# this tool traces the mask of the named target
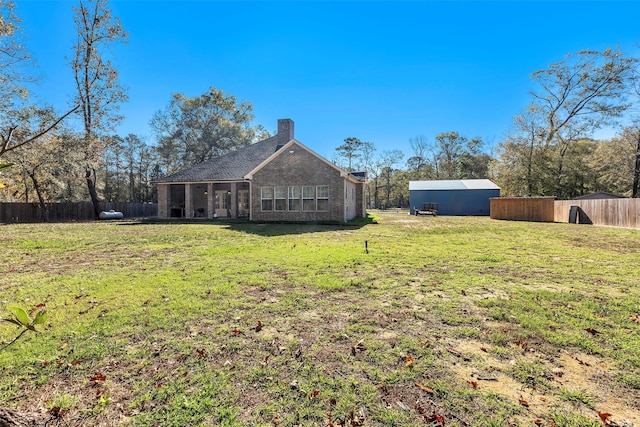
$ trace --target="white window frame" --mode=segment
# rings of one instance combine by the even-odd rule
[[[316,208],[315,194],[316,190],[315,186],[302,186],[302,212],[315,212]],[[311,209],[307,208],[310,203]],[[310,191],[311,195],[309,195],[309,189]],[[307,189],[306,194],[304,193]]]
[[[316,212],[329,212],[329,185],[317,185],[316,188]],[[320,201],[326,201],[326,209],[320,209]]]
[[[272,187],[262,187],[261,190],[261,211],[266,212],[272,212],[274,207],[274,201],[273,197],[274,193],[274,188]],[[271,209],[264,209],[265,205],[264,202],[266,201],[270,201],[271,203]],[[268,197],[264,197],[266,192]]]
[[[288,186],[288,210],[291,212],[300,212],[302,208],[301,195],[302,197],[302,191],[300,186]],[[294,202],[294,206],[297,201],[297,207],[292,208],[292,202]],[[296,194],[297,191],[297,196]]]
[[[287,196],[288,194],[286,186],[275,186],[273,193],[273,211],[287,211],[288,203]],[[279,207],[278,205],[282,205]]]

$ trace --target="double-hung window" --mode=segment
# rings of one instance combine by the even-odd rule
[[[274,187],[274,191],[275,209],[273,210],[280,211],[287,211],[287,187],[281,186],[279,187]]]
[[[316,207],[315,204],[315,186],[303,186],[302,189],[302,210],[305,212],[314,212]]]
[[[328,211],[329,203],[329,191],[328,186],[324,185],[325,186],[316,186],[316,211]]]
[[[290,186],[289,189],[289,202],[288,211],[294,211],[299,212],[301,203],[301,186]]]
[[[261,197],[262,211],[272,211],[273,209],[273,187],[262,187],[261,190]]]

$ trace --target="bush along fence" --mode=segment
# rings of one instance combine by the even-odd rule
[[[47,203],[48,213],[48,222],[92,221],[96,219],[92,204],[88,202],[77,203],[67,202],[65,203]],[[39,203],[0,203],[0,223],[19,223],[40,222],[44,222],[44,213]],[[153,217],[157,216],[157,203],[128,203],[100,202],[100,211],[109,211],[111,210],[123,213],[124,218],[130,218]]]
[[[545,222],[557,222],[587,224],[631,228],[640,228],[640,199],[636,198],[597,199],[587,200],[556,200],[552,197],[530,198],[492,198],[490,215],[492,219],[515,220]]]

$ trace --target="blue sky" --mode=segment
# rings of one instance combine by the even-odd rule
[[[513,116],[528,104],[531,85],[529,74],[582,49],[602,49],[616,46],[631,55],[640,56],[638,23],[640,2],[521,2],[511,1],[383,2],[354,1],[296,2],[110,0],[112,9],[130,35],[128,44],[114,47],[112,53],[131,100],[121,109],[126,118],[117,131],[122,135],[135,133],[150,143],[156,142],[148,124],[153,114],[167,105],[172,93],[181,92],[188,96],[200,95],[212,86],[254,103],[255,122],[274,132],[278,117],[295,120],[295,138],[329,159],[347,136],[373,142],[379,150],[401,149],[407,158],[412,155],[409,139],[422,134],[432,140],[436,134],[454,130],[468,137],[481,136],[488,145],[497,145],[511,126]],[[71,10],[77,1],[50,1],[20,0],[16,9],[43,82],[35,89],[42,99],[62,110],[73,92],[72,72],[67,64],[75,37]]]

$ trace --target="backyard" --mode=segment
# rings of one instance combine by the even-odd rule
[[[484,217],[416,217],[396,212],[375,212],[369,221],[344,226],[207,222],[102,222],[0,225],[3,263],[0,267],[0,317],[11,318],[10,306],[24,307],[33,316],[46,309],[48,320],[0,351],[0,406],[60,426],[444,426],[640,426],[640,292],[638,282],[640,259],[640,231],[568,224],[495,221]],[[21,333],[17,326],[0,322],[0,348]]]

